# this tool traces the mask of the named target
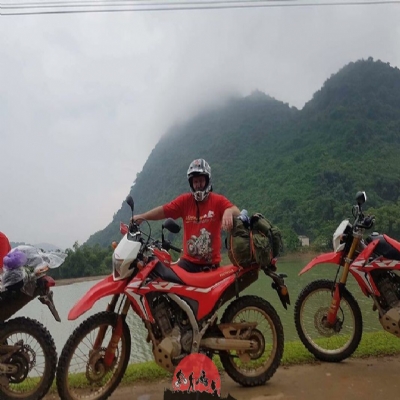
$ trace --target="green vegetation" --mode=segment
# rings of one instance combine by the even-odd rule
[[[92,246],[82,245],[81,247],[76,241],[72,249],[67,249],[66,252],[67,256],[61,267],[53,270],[49,270],[49,275],[56,279],[74,278],[84,276],[107,275],[112,272],[111,265],[112,249],[110,245],[109,248],[103,248],[98,245]]]
[[[309,236],[314,251],[326,250],[331,244],[332,233],[343,218],[350,217],[355,194],[359,190],[366,190],[368,198],[366,207],[377,216],[375,230],[400,238],[400,164],[397,159],[400,140],[400,71],[386,63],[369,59],[349,63],[329,78],[301,111],[257,91],[247,97],[231,99],[218,109],[202,112],[187,122],[173,127],[162,137],[149,156],[142,170],[136,177],[130,191],[135,203],[135,213],[140,213],[171,200],[180,193],[188,191],[186,171],[189,164],[194,158],[204,157],[212,167],[214,191],[225,195],[241,209],[245,207],[250,213],[261,212],[282,230],[286,252],[299,251],[298,235]],[[121,239],[119,223],[129,221],[131,214],[128,206],[121,198],[121,207],[114,215],[109,225],[92,235],[84,245],[110,249],[110,244]],[[161,222],[151,222],[152,236],[159,237]],[[173,244],[181,245],[182,234],[170,236]]]

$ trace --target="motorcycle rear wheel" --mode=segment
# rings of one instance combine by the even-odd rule
[[[303,344],[308,350],[312,354],[319,360],[329,362],[339,362],[351,356],[358,346],[361,340],[363,327],[361,310],[357,302],[348,290],[344,287],[337,317],[337,325],[333,328],[328,328],[323,324],[330,306],[333,294],[334,286],[334,282],[329,280],[318,280],[310,283],[300,293],[295,305],[294,313],[296,330]],[[313,298],[317,299],[313,307]],[[346,321],[348,317],[351,321]]]
[[[251,358],[249,362],[241,361],[235,351],[221,351],[219,355],[222,364],[227,374],[236,382],[246,387],[262,385],[273,376],[280,364],[282,358],[284,347],[284,335],[282,323],[276,311],[269,302],[257,296],[242,296],[229,304],[221,319],[221,323],[246,322],[258,322],[257,326],[250,335],[250,340],[254,340],[259,341],[262,351],[260,354],[253,354],[249,353]],[[251,313],[259,316],[256,317],[251,315]]]
[[[82,399],[91,400],[104,400],[108,398],[118,386],[126,370],[129,361],[131,350],[131,338],[129,329],[125,321],[123,321],[121,337],[117,345],[115,358],[110,369],[104,366],[104,351],[108,344],[112,334],[112,329],[116,326],[118,315],[111,312],[100,312],[90,317],[79,325],[74,331],[66,343],[62,351],[57,368],[56,382],[59,395],[62,400],[78,400]],[[104,339],[98,350],[93,350],[93,345],[90,341],[94,342],[98,332],[101,327],[106,327]],[[77,359],[77,365],[73,366],[75,355]],[[87,358],[86,362],[83,358]]]
[[[36,320],[24,317],[19,317],[0,324],[0,343],[10,345],[14,345],[19,341],[23,340],[24,345],[23,349],[12,355],[5,363],[18,366],[18,372],[13,375],[0,375],[0,398],[3,400],[14,400],[18,399],[31,400],[38,400],[43,398],[49,390],[54,379],[58,356],[53,338],[49,332],[41,323]]]

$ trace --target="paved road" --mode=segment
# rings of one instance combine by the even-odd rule
[[[229,393],[237,400],[356,400],[400,399],[400,356],[389,357],[360,359],[349,359],[338,364],[322,363],[279,368],[275,375],[264,386],[255,388],[244,388],[235,383],[230,378],[222,376],[222,399]],[[170,382],[166,381],[147,385],[141,384],[117,389],[110,399],[115,400],[163,400],[163,394],[164,388],[170,388]],[[58,396],[48,396],[44,399],[58,399]]]

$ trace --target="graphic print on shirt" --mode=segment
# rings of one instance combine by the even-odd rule
[[[208,223],[214,221],[215,214],[214,211],[210,210],[205,214],[199,217],[199,222],[196,215],[190,215],[186,216],[185,221],[188,223],[193,222],[204,223]]]
[[[200,235],[197,237],[193,234],[189,240],[188,239],[187,246],[188,254],[193,257],[203,260],[211,263],[212,259],[211,234],[204,227],[200,231]]]

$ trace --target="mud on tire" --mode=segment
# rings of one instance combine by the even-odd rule
[[[58,394],[62,400],[75,400],[79,399],[100,400],[104,400],[108,398],[118,386],[124,375],[129,361],[131,350],[131,338],[129,329],[125,321],[123,321],[122,332],[121,338],[124,342],[124,354],[121,355],[122,359],[119,369],[113,374],[104,390],[98,393],[98,395],[82,394],[82,396],[76,395],[72,392],[68,382],[70,382],[68,369],[73,355],[78,346],[88,333],[101,326],[116,327],[118,315],[111,312],[104,311],[93,315],[79,325],[74,331],[66,343],[63,349],[58,363],[56,379]]]
[[[280,364],[284,348],[284,334],[281,320],[273,306],[267,301],[257,296],[243,296],[233,301],[226,309],[221,319],[221,323],[229,323],[233,321],[237,315],[247,310],[257,310],[262,313],[268,323],[272,333],[272,348],[271,353],[266,360],[266,364],[257,376],[252,373],[247,374],[234,364],[233,357],[228,351],[220,351],[220,360],[227,374],[236,382],[246,387],[263,385],[273,376]]]
[[[0,343],[12,344],[8,338],[12,334],[25,333],[36,340],[43,352],[44,360],[44,371],[41,377],[32,377],[34,381],[38,380],[36,387],[29,391],[13,391],[13,384],[10,389],[0,386],[0,399],[5,400],[14,400],[18,399],[31,400],[38,400],[43,398],[50,388],[54,380],[58,357],[55,344],[53,338],[47,329],[41,323],[34,319],[23,317],[19,317],[0,324]],[[27,341],[26,345],[28,345],[33,341]],[[31,351],[37,350],[36,345]],[[21,383],[27,382],[26,377]]]

